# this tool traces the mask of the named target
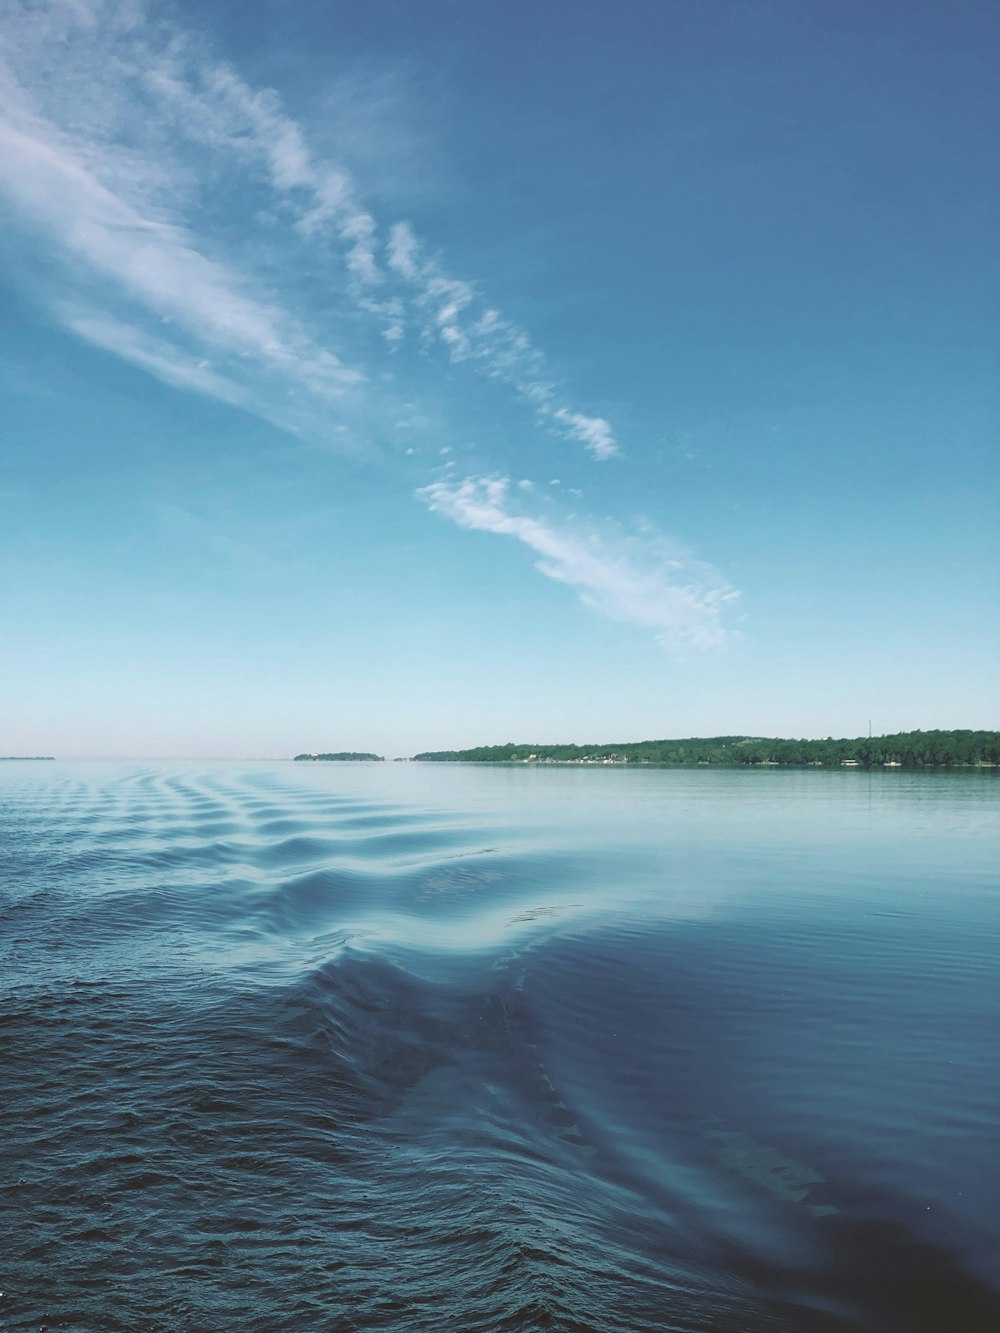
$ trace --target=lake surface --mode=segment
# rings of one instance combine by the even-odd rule
[[[0,952],[3,1136],[0,1324],[8,1329],[252,1330],[759,1330],[996,1331],[999,1327],[1000,782],[994,772],[737,771],[336,764],[111,764],[0,764]]]

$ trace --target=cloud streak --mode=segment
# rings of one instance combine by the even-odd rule
[[[723,611],[738,595],[717,572],[661,539],[640,538],[574,524],[571,520],[532,514],[525,509],[524,489],[515,497],[508,477],[492,476],[433,482],[417,494],[432,511],[446,516],[463,528],[511,537],[528,547],[536,557],[536,568],[547,577],[573,588],[583,603],[606,617],[653,631],[661,643],[674,649],[718,647],[732,635],[723,622]]]
[[[164,382],[178,388],[206,395],[238,407],[251,409],[252,405],[248,395],[239,385],[212,370],[207,362],[195,362],[188,356],[179,355],[172,344],[141,333],[128,323],[88,312],[77,313],[68,309],[63,312],[63,322],[68,329],[82,339],[104,349],[145,370]]]
[[[363,360],[342,356],[345,320],[374,322],[383,350],[397,348],[413,335],[428,357],[438,347],[452,364],[462,364],[510,387],[532,410],[543,428],[603,461],[619,451],[609,423],[568,403],[527,334],[486,303],[473,282],[451,276],[404,222],[376,219],[347,170],[315,151],[304,128],[287,112],[274,89],[254,88],[187,29],[148,15],[139,0],[51,0],[10,7],[0,45],[0,188],[28,226],[41,229],[64,256],[77,310],[89,301],[94,319],[76,318],[75,331],[82,336],[109,318],[136,325],[136,338],[174,343],[172,354],[126,358],[175,385],[187,385],[179,363],[190,358],[189,387],[233,401],[232,383],[242,384],[243,404],[273,420],[289,416],[274,405],[291,395],[302,411],[327,409],[374,372]],[[325,297],[341,327],[339,338],[287,281],[302,251],[324,266]],[[246,214],[234,240],[233,199],[245,198]],[[113,352],[127,339],[94,339]],[[195,372],[208,356],[216,379]]]
[[[471,362],[479,365],[486,375],[508,385],[533,408],[539,423],[566,440],[581,443],[594,459],[601,462],[622,452],[607,419],[591,417],[562,403],[560,388],[547,371],[545,359],[524,331],[481,300],[473,284],[451,277],[436,258],[427,255],[406,221],[393,225],[386,248],[389,269],[412,288],[414,305],[420,317],[420,332],[425,344],[441,342],[453,363]]]
[[[254,414],[299,437],[356,452],[371,421],[392,410],[392,380],[401,347],[412,346],[421,367],[464,368],[504,387],[525,411],[525,436],[566,443],[599,463],[622,453],[610,421],[576,405],[528,334],[486,299],[476,282],[457,276],[405,220],[376,217],[348,170],[319,151],[273,90],[253,87],[187,29],[148,14],[140,0],[14,0],[0,32],[0,195],[48,266],[58,256],[59,273],[35,292],[71,334],[184,391],[198,393]],[[650,631],[670,645],[709,647],[725,641],[722,611],[735,594],[718,575],[656,538],[561,517],[524,482],[513,489],[502,474],[454,480],[455,460],[448,459],[449,476],[419,489],[421,501],[462,528],[513,537],[532,551],[538,569],[601,614]],[[399,460],[409,470],[421,451],[409,446]]]
[[[0,166],[12,201],[36,224],[44,227],[68,252],[153,315],[202,341],[207,346],[231,356],[252,358],[271,370],[277,368],[307,385],[311,392],[339,397],[345,386],[359,382],[360,372],[344,367],[336,356],[311,342],[285,313],[244,293],[240,280],[223,265],[203,255],[183,226],[141,213],[98,181],[49,126],[37,121],[28,130],[0,123]]]

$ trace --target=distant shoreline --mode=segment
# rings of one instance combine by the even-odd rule
[[[41,755],[35,756],[22,756],[12,755],[10,756],[0,756],[0,762],[25,762],[48,761],[54,761],[54,756],[45,756]]]
[[[302,753],[294,756],[294,762],[384,762],[384,756],[368,752],[328,752],[326,753]]]
[[[414,761],[575,766],[592,766],[862,768],[916,769],[931,768],[995,768],[1000,766],[1000,731],[963,730],[895,733],[876,737],[804,739],[735,736],[578,745],[507,744],[458,750],[425,752],[413,756]]]
[[[782,769],[830,771],[839,770],[863,772],[878,768],[904,772],[941,770],[952,771],[977,771],[992,772],[1000,770],[1000,764],[980,763],[906,765],[901,763],[889,764],[843,764],[818,762],[800,763],[763,762],[746,764],[699,761],[690,762],[648,761],[631,762],[623,761],[521,760],[480,760],[464,759],[443,761],[426,759],[415,756],[395,762],[434,763],[449,763],[466,766],[520,768],[528,767],[593,768],[618,767],[624,769],[689,769],[697,767],[718,771],[740,771],[775,768]]]

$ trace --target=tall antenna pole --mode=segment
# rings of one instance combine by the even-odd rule
[[[872,737],[872,728],[871,719],[869,719],[868,726],[868,736],[870,740]]]

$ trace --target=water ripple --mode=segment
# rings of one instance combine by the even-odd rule
[[[393,766],[51,766],[0,775],[3,1090],[9,1171],[3,1181],[4,1327],[172,1330],[236,1329],[695,1330],[982,1330],[1000,1328],[991,1239],[995,1195],[986,1178],[1000,1089],[989,1036],[997,1021],[995,851],[985,826],[994,786],[880,787],[866,807],[848,787],[713,774],[393,770]]]

